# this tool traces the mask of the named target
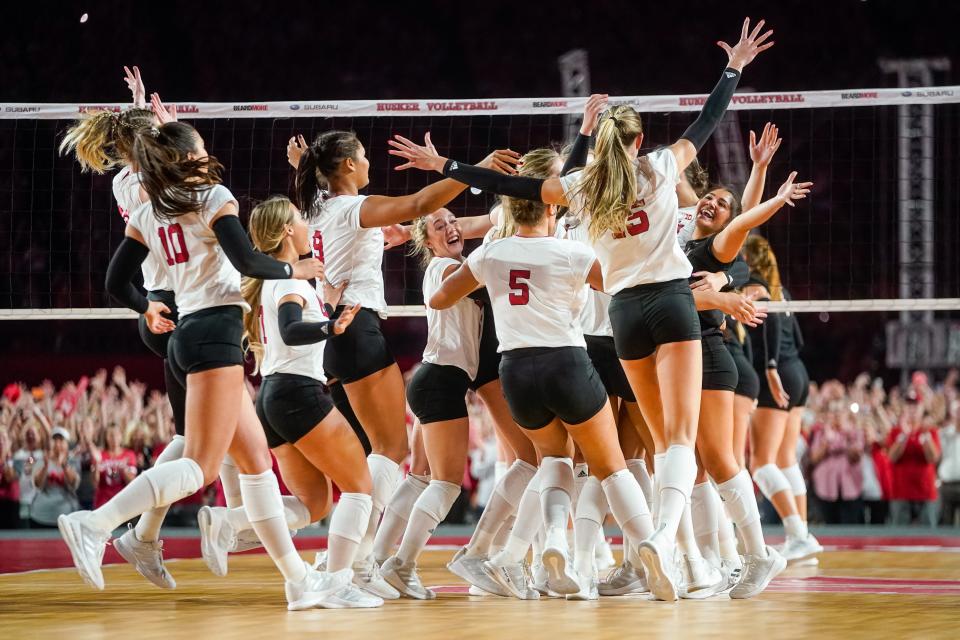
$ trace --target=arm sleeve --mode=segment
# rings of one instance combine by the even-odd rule
[[[750,271],[746,262],[739,254],[737,258],[727,271],[731,279],[731,283],[723,290],[738,289],[744,285],[749,278]]]
[[[764,364],[765,368],[776,368],[779,357],[781,313],[770,313],[765,320],[762,326]]]
[[[143,262],[149,254],[149,250],[146,246],[134,239],[126,236],[112,257],[107,270],[105,285],[106,290],[113,298],[126,307],[142,314],[148,309],[148,301],[133,284],[133,280],[136,274],[140,269]]]
[[[698,151],[702,148],[717,127],[725,112],[731,100],[740,78],[740,73],[730,68],[726,68],[719,81],[710,94],[697,118],[680,137],[683,139],[687,139],[695,146]]]
[[[325,340],[332,336],[332,321],[316,322],[309,322],[303,321],[303,308],[297,302],[287,302],[280,305],[278,312],[278,321],[280,336],[284,343],[290,346],[297,346],[314,344]]]
[[[542,202],[541,189],[545,180],[536,178],[504,175],[492,170],[461,163],[455,160],[448,160],[445,164],[443,171],[444,176],[487,192],[512,197],[538,202]]]
[[[581,168],[585,166],[588,159],[590,137],[579,133],[574,141],[569,154],[563,165],[559,175],[564,176],[577,168]]]
[[[277,260],[255,250],[252,245],[238,217],[231,215],[224,215],[213,224],[213,231],[230,262],[242,275],[264,279],[288,279],[292,277],[293,271],[291,265]]]

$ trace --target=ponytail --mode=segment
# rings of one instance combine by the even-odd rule
[[[312,219],[318,215],[323,203],[321,195],[329,186],[329,179],[337,173],[343,161],[349,158],[357,158],[361,145],[354,132],[333,130],[320,134],[302,155],[296,173],[294,201],[307,219]]]
[[[246,347],[245,354],[253,354],[254,362],[254,375],[258,372],[264,356],[264,349],[263,338],[261,334],[261,319],[262,309],[261,298],[264,280],[245,276],[241,279],[241,294],[251,310],[244,314],[243,321],[244,335]]]
[[[757,235],[749,235],[744,245],[744,256],[752,273],[760,277],[767,283],[767,288],[772,301],[783,301],[783,289],[776,257],[766,239]]]
[[[133,108],[120,112],[102,110],[85,116],[68,129],[58,149],[61,155],[73,152],[83,172],[91,171],[97,174],[102,174],[117,166],[130,163],[132,159],[132,149],[136,134],[152,125],[153,114],[150,110]]]
[[[422,268],[426,268],[434,256],[433,252],[427,244],[427,216],[421,216],[413,221],[410,232],[413,247],[407,255],[418,258]]]

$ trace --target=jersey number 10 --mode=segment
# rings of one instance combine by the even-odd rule
[[[189,256],[182,229],[179,224],[173,224],[167,227],[158,227],[158,233],[165,255],[168,266],[188,262]]]

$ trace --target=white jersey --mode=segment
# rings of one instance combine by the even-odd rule
[[[692,239],[693,234],[696,228],[696,205],[689,207],[684,207],[679,209],[677,232],[677,236],[678,244],[683,251],[688,241]]]
[[[323,352],[325,341],[301,346],[291,346],[284,343],[280,334],[278,318],[278,311],[281,299],[290,294],[300,296],[305,302],[303,309],[303,322],[324,322],[328,319],[323,309],[323,304],[315,289],[307,281],[294,279],[286,280],[264,280],[261,296],[261,331],[264,347],[264,355],[260,370],[262,376],[278,373],[294,374],[304,376],[326,383],[323,367]]]
[[[549,237],[530,238],[514,236],[483,245],[470,254],[466,263],[480,284],[486,287],[492,301],[500,352],[529,347],[586,347],[578,316],[583,303],[582,289],[596,257],[592,249],[580,243]]]
[[[112,191],[118,205],[118,209],[125,223],[128,222],[131,212],[141,205],[140,192],[141,179],[139,173],[133,172],[128,165],[115,175],[112,182]],[[147,291],[173,290],[159,262],[159,258],[151,253],[142,264],[144,287]]]
[[[428,304],[426,310],[428,334],[422,362],[461,368],[472,379],[476,377],[479,364],[479,350],[482,316],[482,306],[470,298],[463,298],[452,307],[444,310],[431,309]],[[428,301],[441,286],[444,272],[449,266],[459,266],[460,262],[451,258],[433,257],[425,271],[423,282],[423,300]]]
[[[613,337],[612,326],[609,319],[609,307],[612,297],[608,294],[586,286],[583,289],[584,302],[579,318],[584,335]],[[565,217],[556,224],[556,237],[570,240],[590,246],[588,226],[576,217]]]
[[[679,179],[678,167],[672,151],[668,147],[648,154],[646,157],[657,176],[656,189],[632,205],[627,220],[627,233],[620,236],[608,230],[591,243],[602,266],[605,291],[612,295],[634,286],[688,278],[692,272],[691,265],[676,240],[678,213],[678,200],[675,189]],[[583,224],[589,224],[589,212],[585,211],[584,198],[576,191],[584,175],[582,171],[563,176],[560,181],[572,213],[581,218]],[[638,178],[640,193],[647,193],[649,188],[641,174]]]
[[[350,281],[339,303],[348,306],[359,303],[363,307],[376,311],[382,317],[386,317],[387,306],[384,295],[384,284],[382,270],[384,237],[380,228],[362,228],[360,224],[360,210],[366,196],[339,195],[325,200],[318,215],[311,221],[310,226],[314,257],[324,262],[326,280],[335,285],[345,281]]]
[[[144,203],[131,213],[128,224],[140,232],[152,255],[156,257],[175,294],[180,318],[196,311],[217,306],[236,305],[248,311],[249,307],[240,293],[241,276],[230,262],[216,238],[211,226],[212,217],[227,203],[236,201],[232,193],[223,185],[215,185],[202,195],[203,203],[200,213],[184,214],[165,222],[157,220],[150,202]]]

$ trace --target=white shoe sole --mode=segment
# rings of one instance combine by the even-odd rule
[[[461,569],[461,564],[452,562],[447,564],[447,569],[452,573],[465,581],[473,587],[485,593],[482,595],[489,595],[503,597],[509,597],[512,595],[509,590],[504,590],[502,586],[497,582],[491,579],[486,573],[482,573],[482,578],[479,578],[471,572],[465,569]]]
[[[547,586],[549,590],[562,595],[576,594],[580,591],[580,587],[575,578],[567,572],[567,560],[565,555],[561,550],[554,548],[548,548],[543,551],[542,558],[543,564],[547,571]]]
[[[762,581],[751,590],[747,592],[741,592],[735,593],[737,587],[735,586],[730,592],[730,599],[749,599],[763,592],[774,578],[780,573],[786,569],[787,563],[781,556],[775,564],[771,565],[770,569]]]
[[[145,573],[141,570],[136,558],[135,552],[131,549],[127,547],[122,535],[112,544],[122,558],[134,567],[140,575],[159,588],[170,590],[175,589],[176,585],[174,581],[171,585],[160,578],[155,578]]]
[[[293,602],[288,604],[287,611],[301,611],[319,607],[328,596],[329,598],[329,594],[323,594],[311,593]]]
[[[332,597],[324,600],[315,607],[317,608],[330,609],[351,609],[374,608],[383,607],[383,601],[366,603],[366,604],[359,603],[352,601],[343,601]]]
[[[420,600],[432,600],[436,598],[436,594],[424,588],[425,593],[421,593],[410,589],[399,575],[393,572],[385,572],[381,566],[381,577],[391,586],[398,591],[400,595],[411,599]]]
[[[80,542],[74,534],[72,524],[66,515],[60,515],[57,522],[59,531],[70,551],[74,564],[83,580],[90,586],[98,590],[104,590],[105,586],[101,570],[97,567],[87,567],[85,555],[75,550],[83,550]]]
[[[683,599],[701,600],[709,598],[722,592],[727,587],[727,579],[721,575],[720,579],[716,583],[710,584],[691,590],[688,589],[683,595]]]
[[[647,541],[642,542],[638,551],[645,573],[649,590],[657,599],[674,603],[678,598],[677,589],[663,563],[663,559],[654,545]]]
[[[219,577],[225,577],[228,572],[228,567],[226,561],[221,564],[218,554],[214,551],[214,546],[213,542],[220,531],[214,531],[210,507],[202,507],[198,514],[198,522],[201,533],[201,552],[204,562],[212,573]]]
[[[527,599],[525,593],[521,593],[507,576],[503,569],[491,563],[486,563],[489,567],[485,565],[484,570],[488,577],[513,597],[522,600]]]

